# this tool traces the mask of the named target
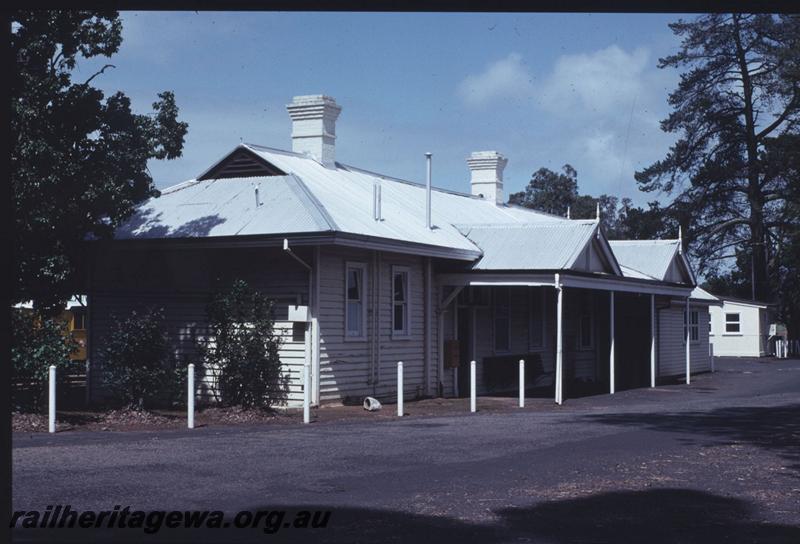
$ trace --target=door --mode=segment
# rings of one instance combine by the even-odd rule
[[[470,393],[470,363],[473,357],[472,350],[472,334],[473,330],[472,315],[472,310],[468,307],[459,307],[457,328],[458,332],[459,350],[459,356],[458,385],[459,397],[468,397]]]

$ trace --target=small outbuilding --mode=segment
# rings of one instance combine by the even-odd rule
[[[774,353],[774,347],[769,336],[770,325],[775,321],[775,305],[770,303],[729,297],[717,297],[722,304],[711,307],[711,320],[710,341],[713,346],[714,354],[718,356],[761,357]]]

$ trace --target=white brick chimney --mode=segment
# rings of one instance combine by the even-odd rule
[[[306,153],[328,168],[334,167],[335,161],[335,123],[342,109],[333,98],[323,95],[306,95],[304,96],[295,96],[292,102],[286,106],[292,121],[292,151],[300,153]]]
[[[467,158],[467,162],[471,171],[471,194],[476,195],[498,204],[504,204],[503,177],[503,172],[508,160],[496,151],[479,151],[473,153]]]

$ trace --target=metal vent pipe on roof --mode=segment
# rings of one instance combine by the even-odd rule
[[[381,191],[382,187],[379,181],[375,181],[373,185],[373,217],[375,221],[382,221],[381,198]]]
[[[426,226],[428,229],[432,229],[431,212],[431,175],[432,153],[427,152],[425,153],[427,164],[426,189]]]

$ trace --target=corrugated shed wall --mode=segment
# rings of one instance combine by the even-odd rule
[[[242,278],[269,297],[276,299],[276,328],[284,340],[280,355],[286,371],[290,376],[290,400],[293,405],[302,401],[301,375],[305,349],[302,332],[286,321],[288,304],[306,304],[308,300],[307,271],[280,249],[183,249],[171,250],[113,251],[98,256],[92,275],[93,279],[90,295],[91,314],[90,377],[93,400],[103,400],[102,373],[103,361],[100,349],[111,330],[114,319],[127,317],[134,310],[140,311],[150,307],[164,308],[166,330],[175,354],[184,365],[197,360],[197,342],[209,336],[205,309],[215,285],[226,285],[234,278]],[[213,377],[198,377],[205,401],[213,398]]]

